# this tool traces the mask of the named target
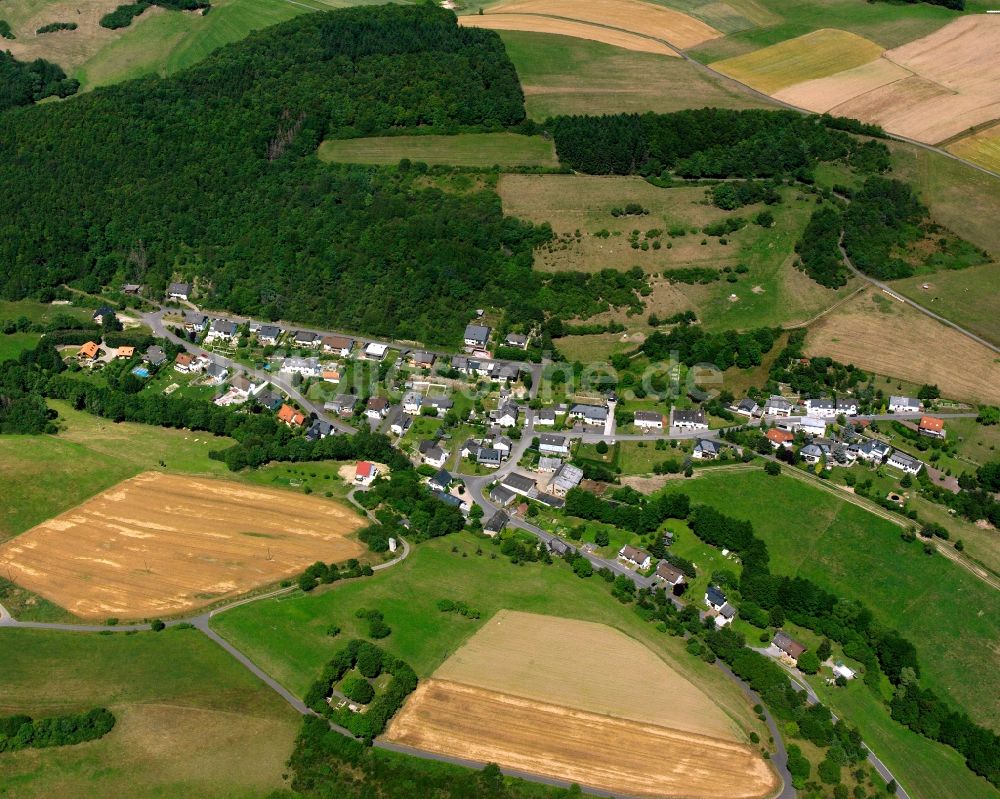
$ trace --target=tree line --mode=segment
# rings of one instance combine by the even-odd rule
[[[711,363],[724,370],[734,365],[740,368],[748,368],[761,364],[763,355],[772,350],[776,337],[775,331],[767,327],[741,333],[734,330],[708,332],[698,325],[682,322],[668,332],[657,331],[649,335],[637,350],[652,361],[667,360],[675,353],[680,362],[688,366],[693,366],[700,363]]]
[[[0,717],[0,752],[9,752],[29,748],[45,748],[71,745],[98,739],[109,733],[117,721],[112,712],[104,708],[96,708],[86,712],[39,719],[34,719],[24,714]]]

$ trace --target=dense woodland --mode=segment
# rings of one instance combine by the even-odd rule
[[[513,67],[495,33],[458,27],[453,15],[443,9],[388,6],[305,15],[220,50],[196,66],[170,79],[150,78],[101,89],[66,103],[11,111],[0,118],[0,291],[4,297],[21,298],[69,281],[95,288],[121,275],[159,290],[172,278],[195,279],[203,290],[202,303],[265,317],[281,316],[387,336],[453,343],[467,322],[460,309],[532,304],[531,248],[550,232],[503,217],[499,198],[491,192],[460,196],[428,188],[417,171],[320,164],[313,154],[320,140],[331,135],[362,135],[422,126],[444,132],[462,127],[500,129],[524,119],[523,96]],[[140,247],[146,258],[129,259]]]
[[[42,59],[26,62],[19,61],[6,51],[0,51],[0,112],[19,106],[29,105],[50,96],[66,97],[75,94],[79,88],[79,82],[66,76],[65,72],[57,65]]]

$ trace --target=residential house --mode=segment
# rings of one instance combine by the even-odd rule
[[[672,408],[670,415],[670,427],[692,430],[707,430],[709,426],[703,411],[700,409],[687,410]]]
[[[178,300],[187,301],[191,293],[191,287],[190,283],[182,282],[174,282],[169,284],[167,292],[168,298]]]
[[[483,533],[491,537],[494,537],[501,533],[509,521],[509,515],[502,511],[496,511],[490,518],[483,527]]]
[[[563,463],[553,477],[550,483],[550,488],[553,494],[559,497],[563,497],[571,490],[579,485],[583,478],[583,472],[580,468],[569,463]]]
[[[296,346],[314,348],[319,346],[321,342],[320,336],[316,332],[298,330],[294,332],[292,336],[293,341]]]
[[[356,406],[358,402],[358,396],[349,394],[339,394],[332,400],[324,403],[324,409],[337,414],[343,417],[348,417],[353,415]]]
[[[562,464],[562,459],[555,457],[544,456],[540,457],[536,468],[538,472],[551,473],[558,471]]]
[[[757,402],[748,397],[741,400],[731,407],[734,412],[751,418],[760,415],[761,409]]]
[[[122,346],[117,348],[115,357],[121,359],[130,359],[134,357],[135,351],[135,346]]]
[[[80,347],[76,357],[81,361],[86,362],[92,362],[98,359],[100,351],[100,347],[98,343],[91,341],[89,341]]]
[[[384,419],[388,413],[390,405],[388,400],[383,397],[376,396],[368,399],[366,405],[365,414],[368,418],[376,420]]]
[[[263,407],[273,412],[277,411],[283,402],[283,398],[277,393],[269,389],[264,389],[255,395],[255,400]]]
[[[604,427],[608,416],[608,408],[603,405],[595,405],[579,403],[570,407],[568,415],[572,418],[581,421],[585,424]]]
[[[256,379],[252,379],[244,374],[241,374],[234,377],[230,382],[230,387],[239,393],[243,397],[248,397],[258,392],[263,387],[263,383],[258,382]]]
[[[310,441],[315,441],[329,436],[335,434],[335,429],[331,423],[322,419],[316,419],[309,428],[306,433],[306,439]]]
[[[321,341],[322,349],[326,352],[334,353],[338,354],[342,357],[348,357],[353,349],[355,343],[353,339],[347,337],[330,335],[322,338]]]
[[[894,450],[889,457],[887,463],[891,466],[912,475],[917,475],[923,467],[923,463],[909,455],[898,450]]]
[[[471,438],[466,440],[460,449],[459,452],[461,458],[468,458],[476,455],[476,454],[480,448],[480,441]]]
[[[438,468],[442,468],[447,458],[447,453],[440,447],[435,444],[421,453],[423,463]]]
[[[832,669],[835,677],[844,677],[845,680],[853,680],[856,676],[854,670],[847,666],[842,661],[837,661]]]
[[[718,610],[718,614],[715,618],[715,623],[716,627],[721,628],[731,623],[736,615],[736,608],[727,602]]]
[[[397,436],[403,436],[410,428],[413,421],[413,417],[404,413],[399,413],[390,425],[390,431]]]
[[[797,662],[799,657],[806,651],[807,647],[791,638],[787,633],[779,630],[775,634],[772,643],[794,666]]]
[[[355,482],[359,484],[366,486],[371,484],[373,480],[379,476],[380,470],[376,464],[366,461],[361,461],[356,465]]]
[[[139,294],[144,287],[140,284],[126,283],[121,286],[121,290],[123,294],[134,296]]]
[[[404,396],[402,402],[402,407],[405,412],[411,414],[415,414],[419,413],[421,408],[424,397],[418,392],[410,390]]]
[[[861,459],[870,464],[881,464],[892,451],[890,446],[883,442],[872,438],[867,438],[857,444],[851,445],[850,449],[854,451],[856,457]]]
[[[452,482],[453,478],[447,470],[442,469],[429,479],[428,484],[431,489],[440,491],[447,492]]]
[[[152,345],[147,350],[143,358],[150,366],[157,367],[163,364],[166,360],[166,356],[162,348],[157,345]]]
[[[839,398],[835,401],[831,399],[806,399],[805,404],[808,416],[823,418],[834,418],[839,415],[850,416],[857,416],[858,408],[857,401],[850,398]]]
[[[501,466],[505,456],[503,452],[492,447],[483,446],[478,448],[475,453],[477,464],[493,469]]]
[[[507,507],[513,502],[517,495],[508,488],[501,484],[498,484],[491,489],[489,496],[491,502],[502,507]]]
[[[787,417],[791,415],[794,406],[792,402],[780,396],[771,396],[765,405],[764,410],[764,415],[768,416]]]
[[[228,341],[232,339],[236,336],[238,328],[237,324],[233,321],[219,318],[212,321],[209,332],[208,338],[212,340],[219,340]]]
[[[461,498],[452,494],[440,491],[432,490],[431,495],[437,500],[445,504],[458,508],[463,514],[468,512],[468,504]]]
[[[384,359],[389,349],[388,345],[379,343],[372,342],[367,345],[364,350],[364,357],[369,360],[380,361]]]
[[[699,439],[695,445],[692,452],[692,458],[702,460],[714,460],[720,455],[720,447],[718,443],[714,441],[706,439]]]
[[[424,351],[415,351],[410,354],[409,359],[416,368],[420,368],[427,369],[432,368],[437,357],[431,353]]]
[[[565,455],[569,454],[569,443],[565,436],[547,433],[539,435],[539,449],[540,453]]]
[[[203,314],[195,312],[186,312],[184,315],[184,325],[185,329],[196,333],[201,333],[205,331],[209,324],[209,318]]]
[[[652,561],[652,556],[644,550],[628,545],[624,545],[618,552],[618,559],[636,568],[641,571],[649,568]]]
[[[321,376],[322,370],[318,357],[306,357],[306,358],[294,356],[283,359],[281,366],[281,371],[291,374],[298,374],[305,378]]]
[[[341,374],[338,366],[331,367],[327,366],[322,368],[321,374],[320,376],[324,382],[335,384],[339,383],[341,379]]]
[[[277,416],[278,420],[290,427],[301,427],[305,422],[306,418],[304,414],[287,404],[283,404],[279,410]]]
[[[225,381],[229,373],[227,368],[217,363],[208,363],[204,370],[210,384],[220,384]]]
[[[426,396],[421,402],[421,411],[425,408],[431,408],[435,410],[438,417],[442,417],[454,407],[454,401],[448,397],[442,396]]]
[[[494,363],[490,369],[489,374],[491,380],[509,384],[517,381],[520,374],[520,370],[515,364],[499,363]]]
[[[492,445],[494,449],[500,451],[505,460],[509,457],[512,450],[512,441],[505,436],[497,436],[494,440]]]
[[[550,553],[561,557],[565,555],[569,552],[576,552],[576,550],[561,540],[554,538],[548,542],[547,547]]]
[[[794,435],[788,431],[776,428],[772,428],[767,431],[765,435],[773,448],[777,449],[780,447],[791,448],[794,440]]]
[[[825,445],[813,443],[809,443],[800,450],[799,454],[803,461],[810,464],[815,464],[820,462],[827,456],[829,448]]]
[[[704,597],[705,604],[712,609],[718,612],[727,602],[726,596],[716,585],[712,584],[708,588]]]
[[[466,346],[480,348],[485,348],[488,343],[491,331],[490,327],[473,324],[469,324],[466,328],[464,334],[464,342]]]
[[[537,487],[534,479],[518,473],[512,472],[503,479],[502,484],[507,488],[517,494],[527,497],[533,497],[537,495]]]
[[[656,579],[669,585],[674,588],[686,582],[684,574],[678,569],[665,561],[660,561],[657,566],[654,575]]]
[[[275,345],[282,334],[281,328],[274,325],[261,325],[256,331],[256,336],[259,342],[264,345]]]
[[[664,425],[664,419],[662,414],[650,411],[639,410],[634,413],[634,425],[644,429],[651,429],[662,430]]]
[[[529,338],[527,335],[516,333],[509,333],[505,339],[505,346],[526,350],[529,342]]]
[[[194,357],[187,353],[182,352],[177,355],[175,359],[174,368],[177,371],[183,373],[188,373],[192,371],[192,365],[194,361]]]
[[[940,418],[928,416],[921,417],[918,427],[919,433],[926,436],[937,438],[946,438],[946,433],[944,426],[944,420]]]
[[[916,398],[904,396],[891,395],[889,399],[888,408],[889,412],[895,414],[914,414],[921,412],[921,401]]]
[[[795,427],[807,434],[819,437],[826,436],[826,423],[824,419],[810,416],[804,417],[800,417],[795,420]]]
[[[556,412],[552,409],[539,409],[534,415],[534,426],[554,426],[556,422]]]
[[[91,319],[99,325],[103,324],[105,318],[114,318],[116,315],[114,309],[107,305],[103,305],[93,312]]]
[[[517,424],[520,413],[520,409],[518,405],[512,402],[507,402],[490,415],[494,422],[500,426],[506,428],[512,428]]]

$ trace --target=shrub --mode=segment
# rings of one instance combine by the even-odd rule
[[[360,677],[352,677],[345,681],[342,688],[344,695],[356,702],[367,704],[374,698],[375,694],[374,690],[368,681]]]
[[[101,17],[99,24],[103,27],[114,30],[124,28],[130,26],[134,18],[140,15],[148,8],[150,4],[145,2],[141,2],[134,4],[120,5],[113,11]]]

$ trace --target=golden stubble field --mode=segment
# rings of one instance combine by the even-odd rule
[[[665,664],[653,652],[617,630],[601,624],[502,610],[420,686],[390,725],[387,739],[414,748],[484,762],[496,762],[506,767],[633,796],[674,796],[735,799],[767,796],[777,788],[778,779],[770,767],[747,742],[730,718],[704,693]]]
[[[459,25],[496,30],[531,32],[559,35],[599,42],[627,50],[656,54],[679,58],[679,54],[662,42],[638,34],[603,27],[573,20],[542,17],[529,14],[502,13],[498,14],[471,15],[459,17]]]
[[[363,546],[349,535],[365,524],[350,508],[330,500],[281,490],[246,486],[237,483],[149,471],[125,481],[54,518],[40,524],[0,547],[0,574],[49,599],[84,619],[140,618],[181,613],[292,575],[316,560],[341,561],[362,553]]]
[[[1000,403],[1000,356],[960,333],[875,289],[870,289],[824,317],[809,329],[805,350],[807,356],[829,356],[843,363],[851,363],[867,371],[920,384],[937,384],[944,397],[972,402]]]

